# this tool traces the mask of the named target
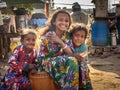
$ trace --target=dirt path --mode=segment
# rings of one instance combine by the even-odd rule
[[[101,59],[98,57],[91,57],[89,58],[91,62],[90,62],[91,64],[89,65],[91,72],[90,74],[93,86],[93,90],[120,90],[120,58],[117,57],[120,57],[120,54],[115,55],[114,53],[113,55],[112,55],[106,58],[102,59]]]
[[[93,90],[120,90],[120,58],[117,57],[120,57],[120,54],[115,55],[114,53],[113,55],[112,55],[107,58],[102,59],[99,57],[89,57],[90,62],[89,66],[91,71],[90,75],[91,77],[93,88]],[[1,71],[3,75],[5,71],[4,65],[5,66],[8,64],[4,62],[0,62],[0,73]]]

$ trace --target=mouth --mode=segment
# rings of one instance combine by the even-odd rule
[[[76,44],[81,44],[81,42],[76,42]]]
[[[64,25],[59,26],[64,29],[66,29],[66,26]]]
[[[28,46],[32,47],[36,46],[31,44]]]

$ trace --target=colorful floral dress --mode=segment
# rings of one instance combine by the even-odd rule
[[[29,79],[28,78],[23,71],[24,71],[26,66],[29,64],[36,64],[36,59],[37,53],[35,49],[31,50],[28,54],[26,51],[23,45],[19,45],[19,46],[15,48],[12,54],[9,59],[8,64],[9,64],[9,68],[6,74],[5,74],[3,82],[1,88],[0,86],[0,90],[31,90],[30,85]]]
[[[78,90],[79,78],[79,68],[78,63],[75,57],[68,57],[64,55],[58,56],[56,55],[59,55],[61,47],[58,44],[52,43],[46,38],[47,34],[45,35],[41,38],[40,49],[39,53],[38,54],[38,61],[41,62],[42,70],[48,72],[56,83],[57,83],[61,90]],[[65,31],[62,35],[61,38],[68,46],[70,43],[69,33]]]
[[[84,57],[84,61],[79,62],[79,88],[80,88],[80,90],[92,90],[92,84],[91,84],[91,80],[89,75],[90,71],[88,65],[87,65],[88,55]],[[85,52],[85,51],[88,52],[88,48],[87,45],[84,43],[79,46],[78,48],[75,48],[74,50],[73,45],[71,44],[71,47],[72,49],[75,53],[82,53]],[[85,62],[84,62],[85,61]]]

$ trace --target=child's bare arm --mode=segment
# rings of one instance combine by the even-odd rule
[[[84,59],[84,57],[88,55],[90,53],[86,51],[81,53],[76,53],[70,54],[67,56],[72,56],[76,58],[77,58],[77,60],[81,62],[82,61],[86,62]]]

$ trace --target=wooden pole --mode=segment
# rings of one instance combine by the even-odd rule
[[[44,9],[45,11],[46,17],[49,18],[49,1],[46,1]]]

